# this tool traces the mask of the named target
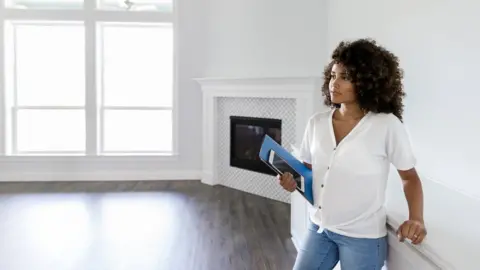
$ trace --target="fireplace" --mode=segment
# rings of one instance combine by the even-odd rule
[[[282,135],[281,129],[282,125],[282,121],[279,119],[236,116],[230,116],[230,166],[270,175],[277,175],[260,160],[258,155],[264,136],[268,135],[280,144]]]

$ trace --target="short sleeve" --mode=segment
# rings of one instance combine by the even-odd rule
[[[312,117],[308,122],[306,127],[300,147],[300,153],[299,159],[304,162],[311,164],[312,164],[311,146],[312,130],[313,129],[312,122]]]
[[[413,168],[416,164],[416,158],[413,151],[410,136],[406,128],[405,124],[400,121],[397,117],[392,115],[392,119],[390,119],[387,132],[387,141],[386,139],[387,154],[389,161],[395,166],[397,170],[408,170]]]

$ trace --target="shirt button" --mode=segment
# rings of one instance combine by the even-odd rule
[[[321,187],[322,188],[325,186],[322,184]]]
[[[321,209],[321,206],[317,207],[320,209]]]
[[[328,170],[331,168],[328,166],[327,169]]]

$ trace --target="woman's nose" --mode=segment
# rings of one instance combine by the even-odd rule
[[[332,78],[331,84],[333,85],[331,86],[338,87],[338,80],[335,78],[336,79]]]

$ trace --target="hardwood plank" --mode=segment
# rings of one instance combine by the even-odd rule
[[[211,187],[196,181],[126,181],[122,182],[65,182],[0,183],[0,264],[0,269],[11,270],[85,270],[176,269],[213,270],[292,269],[296,253],[290,238],[290,205],[221,186]]]

